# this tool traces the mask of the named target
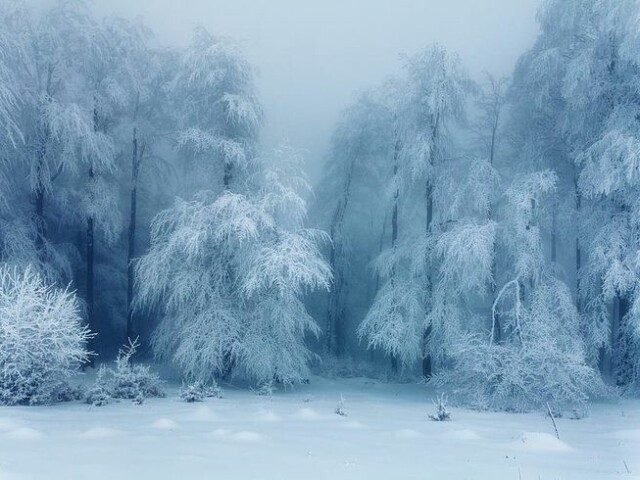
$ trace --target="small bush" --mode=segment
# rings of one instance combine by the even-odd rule
[[[77,298],[74,292],[58,289],[46,284],[40,275],[28,268],[24,271],[1,265],[0,270],[0,405],[28,405],[53,403],[76,398],[77,393],[68,385],[67,380],[78,372],[79,366],[88,361],[89,355],[86,345],[91,336],[89,330],[82,325]]]
[[[451,415],[447,405],[448,401],[447,397],[443,393],[434,400],[434,404],[436,407],[436,414],[430,414],[429,418],[434,421],[446,421],[450,420]]]
[[[222,392],[220,387],[214,382],[210,385],[197,381],[182,386],[178,392],[179,398],[183,401],[190,403],[197,402],[201,402],[207,398],[222,398]]]
[[[156,374],[151,371],[149,366],[131,364],[131,358],[136,352],[139,344],[137,339],[132,342],[129,338],[129,343],[119,350],[115,368],[108,368],[103,365],[99,370],[95,383],[87,394],[86,401],[95,406],[104,406],[113,399],[127,399],[132,400],[134,404],[142,404],[146,398],[165,397],[163,383]]]

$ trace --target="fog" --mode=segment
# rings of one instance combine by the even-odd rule
[[[179,2],[170,0],[94,0],[99,13],[143,18],[165,44],[184,44],[194,26],[203,25],[214,34],[232,37],[241,42],[249,58],[259,71],[258,84],[267,118],[263,139],[267,147],[287,139],[292,145],[307,150],[309,174],[315,179],[319,174],[332,129],[341,109],[349,102],[355,91],[372,86],[397,70],[402,61],[401,53],[410,53],[432,42],[438,42],[458,53],[473,76],[479,77],[484,69],[495,75],[509,74],[519,55],[531,45],[537,33],[536,12],[541,0],[451,0],[447,1],[425,0],[327,0],[320,2],[293,0],[187,0]]]

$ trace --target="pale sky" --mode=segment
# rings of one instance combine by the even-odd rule
[[[142,17],[164,44],[185,44],[194,25],[202,25],[215,35],[235,37],[242,44],[250,60],[259,70],[258,86],[267,116],[267,124],[262,138],[267,148],[285,139],[295,146],[307,150],[309,173],[315,178],[319,173],[333,127],[341,111],[351,100],[357,90],[373,86],[398,70],[402,63],[400,54],[413,52],[433,42],[438,42],[458,53],[473,76],[479,77],[484,70],[496,75],[510,74],[519,55],[531,46],[537,33],[535,18],[539,0],[203,0],[94,0],[97,9],[106,14],[115,13],[132,18]]]

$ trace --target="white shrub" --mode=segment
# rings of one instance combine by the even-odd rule
[[[58,289],[44,283],[43,278],[29,268],[24,271],[4,265],[0,267],[0,404],[8,405],[50,403],[67,399],[69,390],[66,380],[77,372],[78,367],[88,360],[87,342],[91,335],[87,327],[83,326],[77,299],[74,292]]]

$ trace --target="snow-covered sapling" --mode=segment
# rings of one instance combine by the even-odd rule
[[[109,399],[130,399],[136,404],[142,404],[146,398],[159,397],[165,397],[163,384],[158,375],[152,372],[149,366],[136,364],[131,364],[131,358],[136,352],[139,345],[138,340],[129,339],[128,344],[121,348],[116,359],[116,365],[115,369],[102,366],[99,371],[95,384],[89,391],[86,399],[88,403],[98,406],[108,403]]]
[[[73,397],[66,380],[77,372],[78,367],[90,357],[85,345],[92,334],[82,325],[77,298],[74,292],[58,289],[45,283],[42,277],[29,268],[24,271],[0,265],[0,405],[26,405],[58,402]]]
[[[276,389],[273,379],[268,381],[262,382],[255,391],[255,394],[259,396],[266,396],[270,398],[273,394]]]
[[[549,402],[546,402],[548,416],[549,416],[552,422],[554,428],[555,434],[558,439],[560,439],[560,437],[556,421],[555,422],[555,417],[549,404]]]
[[[90,389],[86,392],[86,402],[94,406],[104,406],[111,402],[111,395],[109,382],[107,378],[108,374],[107,368],[103,365],[101,365],[96,376],[96,380]]]
[[[343,416],[347,416],[346,407],[346,402],[344,397],[341,393],[338,400],[337,408],[336,406],[335,413],[338,415]]]
[[[180,399],[188,403],[199,402],[203,401],[207,398],[222,398],[222,391],[215,381],[208,385],[203,382],[197,381],[191,383],[183,384],[178,393]]]
[[[434,421],[446,421],[450,420],[451,415],[448,406],[448,398],[444,394],[440,394],[434,401],[434,405],[436,406],[436,414],[430,414],[429,418]]]

